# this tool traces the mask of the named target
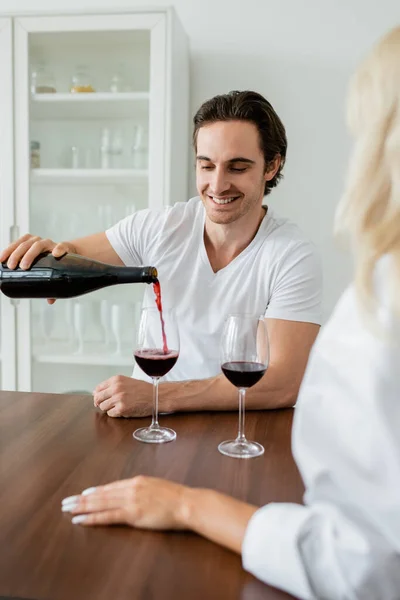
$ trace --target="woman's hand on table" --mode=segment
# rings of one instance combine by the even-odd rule
[[[162,479],[145,476],[138,476],[131,479],[119,481],[94,488],[89,488],[79,495],[66,498],[62,501],[62,511],[73,514],[72,523],[86,526],[101,525],[124,524],[143,529],[168,530],[192,530],[207,538],[240,554],[248,522],[256,511],[257,507],[240,501],[213,490],[188,487]]]
[[[131,479],[118,481],[105,485],[87,489],[79,495],[66,498],[62,501],[62,512],[70,512],[74,516],[72,520],[73,524],[92,525],[124,524],[139,528],[146,529],[168,530],[185,528],[183,512],[185,491],[191,489],[182,485],[156,478],[144,476],[138,476]]]

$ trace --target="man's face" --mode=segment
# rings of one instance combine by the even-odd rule
[[[196,179],[198,192],[205,207],[207,216],[212,222],[220,224],[228,224],[236,221],[252,211],[259,215],[264,193],[265,181],[272,179],[277,169],[265,173],[264,157],[260,147],[258,132],[254,124],[244,121],[219,121],[199,128],[197,139],[196,162]]]

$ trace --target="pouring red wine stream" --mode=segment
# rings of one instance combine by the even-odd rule
[[[162,331],[163,347],[163,354],[168,354],[169,353],[166,335],[165,330],[165,325],[163,317],[163,313],[161,293],[161,288],[159,280],[153,283],[153,289],[155,293],[156,297],[156,303],[158,310],[160,314],[160,318]]]

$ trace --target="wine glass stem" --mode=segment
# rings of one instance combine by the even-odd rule
[[[247,441],[244,434],[245,422],[245,398],[246,388],[239,388],[239,427],[237,439],[236,441]]]
[[[154,376],[153,381],[153,400],[152,419],[151,428],[159,428],[158,417],[158,390],[159,378]]]

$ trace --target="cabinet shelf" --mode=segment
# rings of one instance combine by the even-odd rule
[[[31,183],[36,184],[56,184],[60,183],[73,184],[102,184],[106,183],[113,184],[123,183],[146,182],[148,177],[148,170],[122,169],[49,169],[41,168],[31,170]]]
[[[34,349],[33,356],[34,361],[40,363],[70,365],[112,366],[131,366],[133,370],[134,362],[132,354],[114,354],[110,351],[99,352],[97,344],[87,344],[87,348],[83,353],[75,354],[61,343],[59,347],[54,343],[51,348],[37,347]]]
[[[31,98],[30,108],[32,120],[54,120],[89,119],[94,120],[104,118],[116,118],[125,119],[147,114],[149,101],[149,92],[133,92],[119,93],[95,92],[93,93],[58,93],[34,94]]]

